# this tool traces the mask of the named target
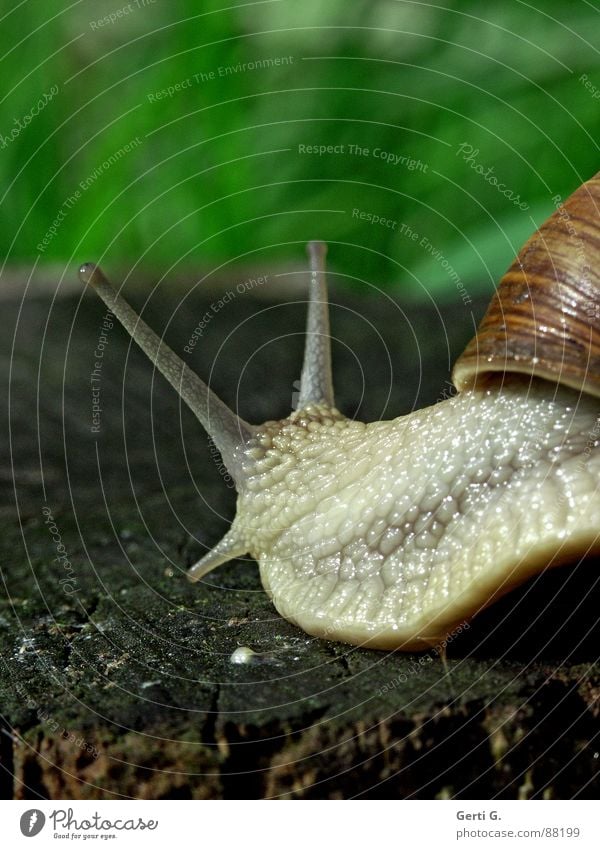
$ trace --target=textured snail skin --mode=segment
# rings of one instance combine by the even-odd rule
[[[548,565],[553,565],[596,546],[600,521],[600,431],[597,400],[540,381],[514,378],[499,387],[464,392],[446,401],[392,421],[365,424],[345,419],[333,409],[315,406],[297,412],[284,421],[265,425],[250,445],[235,520],[227,537],[259,562],[262,583],[281,615],[315,636],[378,648],[423,649],[437,642],[496,597]]]
[[[597,177],[578,189],[529,241],[503,280],[477,335],[459,359],[452,374],[460,394],[434,406],[391,421],[366,424],[346,419],[333,406],[323,243],[310,242],[311,278],[307,339],[297,411],[284,420],[253,426],[237,418],[131,309],[93,264],[80,267],[81,280],[94,288],[193,411],[217,445],[237,486],[237,514],[227,535],[188,572],[195,582],[222,563],[249,553],[258,561],[262,583],[281,615],[313,635],[381,649],[419,650],[438,643],[462,622],[531,575],[600,549],[600,277],[600,182]]]

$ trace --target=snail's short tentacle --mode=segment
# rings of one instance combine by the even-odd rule
[[[86,263],[80,267],[79,274],[83,283],[91,285],[136,342],[170,383],[198,418],[218,448],[229,471],[236,481],[241,475],[240,453],[243,447],[253,434],[255,429],[232,412],[209,388],[151,329],[113,288],[100,269],[94,263]]]
[[[304,359],[301,377],[301,383],[298,404],[298,410],[313,403],[334,407],[334,397],[331,368],[330,335],[325,263],[327,248],[325,242],[311,241],[307,246],[310,263],[311,276]]]
[[[188,579],[192,582],[197,582],[218,566],[235,558],[246,554],[248,549],[236,532],[235,528],[232,527],[219,542],[219,543],[188,570],[187,575]]]

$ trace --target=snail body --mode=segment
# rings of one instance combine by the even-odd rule
[[[233,538],[244,535],[247,549],[259,563],[262,583],[282,615],[313,635],[380,648],[422,649],[439,642],[486,603],[558,558],[594,545],[600,526],[600,454],[596,451],[581,468],[581,459],[595,427],[598,404],[591,402],[581,405],[568,389],[549,399],[543,385],[528,386],[518,379],[498,393],[493,389],[469,390],[434,406],[392,421],[364,424],[334,417],[330,408],[309,407],[295,414],[272,434],[258,471],[249,488],[240,493],[237,516],[232,527]],[[527,434],[539,428],[546,435],[528,443]],[[273,466],[273,454],[286,460]]]
[[[345,418],[333,405],[323,243],[310,243],[311,283],[306,346],[298,406],[286,419],[253,426],[237,418],[135,314],[94,265],[81,266],[81,278],[94,288],[197,415],[211,435],[235,481],[238,494],[236,517],[224,538],[189,571],[190,580],[198,580],[221,563],[248,553],[259,562],[261,581],[281,615],[313,635],[374,648],[420,650],[437,643],[495,599],[536,573],[600,548],[600,320],[598,316],[600,255],[600,177],[579,188],[527,243],[501,282],[477,335],[455,366],[453,375],[459,394],[430,407],[390,421],[363,423]]]

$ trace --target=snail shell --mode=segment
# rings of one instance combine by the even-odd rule
[[[365,423],[349,420],[333,407],[323,243],[310,243],[311,279],[307,337],[298,408],[284,420],[253,426],[238,419],[140,319],[93,265],[81,266],[81,280],[92,285],[198,417],[221,452],[238,490],[237,514],[226,536],[190,570],[190,579],[198,580],[221,563],[249,553],[259,562],[261,581],[281,614],[311,634],[375,648],[423,649],[440,641],[493,600],[535,573],[598,548],[600,521],[600,429],[597,253],[599,243],[598,177],[577,190],[526,244],[502,281],[478,332],[453,370],[459,395],[392,421]]]
[[[477,377],[490,372],[514,372],[537,376],[599,396],[600,384],[600,172],[575,191],[526,243],[502,279],[476,334],[454,366],[453,380],[459,391],[473,386]]]

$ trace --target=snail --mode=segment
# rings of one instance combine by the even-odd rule
[[[310,286],[306,342],[297,408],[285,419],[256,426],[239,419],[133,311],[93,263],[80,267],[81,282],[91,285],[199,419],[221,454],[237,488],[237,513],[227,534],[187,574],[195,582],[226,561],[248,554],[258,561],[262,584],[281,615],[313,636],[381,649],[421,650],[433,647],[505,592],[548,567],[575,560],[600,547],[600,173],[573,193],[526,243],[503,278],[475,335],[452,371],[457,394],[434,405],[390,421],[364,423],[346,418],[334,406],[330,351],[324,242],[309,242]]]

